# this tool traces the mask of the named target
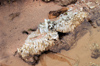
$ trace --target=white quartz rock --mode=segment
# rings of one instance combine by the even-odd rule
[[[20,48],[18,48],[18,52],[21,57],[25,60],[27,61],[27,58],[31,55],[32,56],[42,54],[40,53],[47,50],[54,45],[54,40],[58,40],[59,37],[57,32],[53,31],[48,31],[48,33],[41,33],[43,34],[39,33],[38,32],[37,30],[36,32],[32,32],[25,41],[25,44]]]

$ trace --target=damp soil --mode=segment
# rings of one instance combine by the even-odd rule
[[[0,6],[0,42],[0,66],[24,66],[33,66],[23,61],[18,55],[14,56],[13,56],[17,48],[22,46],[23,45],[26,38],[27,38],[27,34],[24,34],[21,32],[26,31],[31,28],[34,29],[37,27],[40,22],[44,22],[45,17],[47,19],[48,19],[48,15],[50,11],[56,10],[61,8],[62,7],[52,2],[48,3],[48,4],[41,1],[40,0],[40,4],[39,1],[28,0],[30,1],[28,1],[23,0],[20,2],[15,2],[11,4],[7,4],[2,6]],[[94,64],[100,65],[100,57],[99,57],[96,59],[92,58],[91,55],[91,51],[90,49],[93,43],[97,43],[100,47],[100,8],[98,7],[90,11],[91,13],[89,14],[93,16],[90,17],[90,21],[85,20],[82,24],[75,29],[75,31],[70,33],[66,34],[59,33],[60,37],[60,41],[55,42],[60,45],[54,46],[54,48],[51,48],[50,51],[57,52],[59,53],[46,52],[41,55],[39,60],[41,60],[34,66],[72,66],[92,66],[91,63],[96,63]],[[15,14],[13,20],[8,16],[12,14]],[[17,17],[16,14],[16,13],[20,13]],[[96,28],[92,27],[95,26],[96,26]],[[91,23],[92,21],[92,25]]]

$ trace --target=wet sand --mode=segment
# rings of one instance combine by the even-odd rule
[[[61,8],[62,7],[52,2],[47,4],[47,3],[42,2],[41,1],[39,5],[39,1],[34,1],[33,3],[33,0],[25,1],[22,0],[21,2],[16,2],[12,4],[7,4],[3,6],[0,7],[0,39],[0,49],[1,53],[0,54],[0,66],[24,66],[33,66],[26,63],[16,55],[15,57],[13,56],[16,49],[22,46],[24,42],[27,37],[27,35],[22,33],[23,30],[28,30],[30,28],[36,28],[40,22],[44,22],[44,19],[48,19],[48,15],[49,11],[56,10]],[[74,66],[90,66],[90,62],[92,62],[100,65],[100,58],[95,59],[91,58],[91,52],[90,47],[91,47],[93,43],[97,43],[100,47],[100,27],[95,28],[97,29],[93,28],[89,31],[74,44],[76,46],[72,47],[73,48],[67,51],[63,50],[62,50],[60,54],[62,54],[62,55],[59,55],[59,53],[56,54],[52,53],[44,54],[41,56],[40,61],[36,66],[71,66],[68,64],[68,60]],[[9,15],[12,13],[17,13],[15,12],[20,12],[20,15],[12,20],[11,21]],[[70,59],[66,58],[69,57],[75,59],[75,60]],[[77,61],[77,62],[75,61],[76,59]],[[66,56],[68,57],[63,57]],[[74,65],[77,64],[79,65]],[[64,56],[62,56],[63,54]]]

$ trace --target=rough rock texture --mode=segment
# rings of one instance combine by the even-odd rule
[[[87,19],[88,13],[87,12],[83,12],[79,11],[78,13],[78,11],[76,12],[72,13],[74,12],[67,12],[66,11],[67,15],[61,15],[59,19],[56,21],[55,20],[56,26],[55,24],[54,29],[58,32],[67,33],[72,31],[79,25],[83,22],[86,17]]]
[[[100,18],[99,18],[100,17],[100,7],[98,6],[99,5],[93,2],[92,3],[90,2],[92,4],[92,7],[94,7],[94,8],[90,8],[91,6],[89,7],[86,5],[86,3],[81,3],[81,4],[80,3],[77,3],[77,5],[75,6],[74,5],[70,5],[68,6],[70,8],[70,10],[72,10],[73,11],[76,7],[77,9],[82,9],[84,11],[88,12],[89,13],[88,18],[84,20],[84,22],[81,23],[79,26],[76,27],[76,29],[73,31],[68,33],[59,33],[60,41],[54,43],[56,43],[55,46],[50,49],[51,51],[53,51],[53,52],[59,52],[61,49],[69,50],[77,40],[80,39],[82,36],[84,36],[88,31],[90,32],[91,28],[94,28],[98,26],[100,26]],[[71,6],[74,6],[72,9]],[[93,5],[92,3],[94,3]],[[77,7],[80,7],[80,8]],[[89,2],[88,2],[89,3]]]
[[[92,8],[86,3],[79,4],[77,3],[78,4],[68,6],[69,10],[67,12],[66,11],[67,15],[63,14],[64,15],[60,15],[60,17],[55,21],[47,20],[46,19],[44,23],[39,24],[37,31],[34,32],[30,34],[26,40],[24,45],[20,48],[18,49],[18,53],[22,58],[23,59],[26,61],[30,61],[35,63],[35,58],[36,60],[38,56],[45,51],[48,51],[49,50],[53,52],[58,52],[62,49],[66,49],[66,50],[70,49],[70,48],[73,44],[74,43],[87,32],[87,30],[91,28],[92,27],[90,21],[94,22],[93,21],[93,20],[95,21],[93,17],[94,13],[96,13],[95,10],[96,6],[92,6]],[[94,17],[100,16],[98,15]],[[100,13],[98,12],[97,12],[98,14]],[[90,3],[89,1],[88,3]],[[87,17],[88,16],[90,17]]]
[[[26,61],[31,57],[35,55],[39,55],[42,53],[40,52],[46,51],[51,47],[54,45],[54,40],[58,40],[58,33],[53,31],[54,32],[50,31],[47,33],[42,33],[42,34],[37,31],[36,32],[32,32],[28,37],[26,40],[24,45],[20,48],[18,50],[19,55]]]
[[[63,49],[68,50],[72,47],[74,43],[88,32],[90,32],[91,28],[92,28],[100,27],[100,7],[98,6],[95,7],[95,8],[88,10],[87,6],[85,10],[84,8],[83,10],[88,12],[89,13],[88,18],[89,19],[85,19],[84,22],[83,22],[77,27],[76,28],[73,32],[67,33],[59,33],[60,41],[56,42],[54,43],[56,43],[55,46],[53,46],[50,50],[50,51],[57,52],[58,52]],[[90,21],[91,21],[91,22],[90,23]],[[94,27],[94,26],[95,26],[96,27]]]

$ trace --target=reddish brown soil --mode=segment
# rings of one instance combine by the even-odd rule
[[[57,6],[59,5],[52,3],[54,2],[48,3],[48,4],[41,1],[39,5],[39,1],[28,0],[24,1],[23,0],[20,2],[15,2],[12,4],[7,4],[3,6],[0,6],[0,52],[0,66],[32,66],[26,63],[16,55],[15,58],[13,55],[17,48],[21,47],[22,46],[24,42],[27,37],[27,35],[22,33],[23,30],[28,30],[30,28],[36,28],[40,22],[44,22],[44,19],[48,19],[48,15],[49,11],[51,11],[56,10],[61,8],[61,6]],[[65,66],[69,66],[69,65],[67,61],[68,59],[72,65],[75,66],[90,66],[90,62],[92,62],[100,65],[100,58],[95,59],[91,58],[91,54],[90,45],[91,47],[93,43],[97,43],[100,47],[100,27],[99,27],[96,29],[93,28],[89,31],[91,31],[91,33],[89,32],[86,34],[80,39],[76,42],[74,47],[71,50],[67,51],[63,50],[62,49],[61,54],[65,55],[63,56],[58,55],[60,54],[55,54],[51,53],[42,55],[40,59],[40,62],[35,66]],[[12,13],[17,13],[15,12],[20,12],[20,15],[16,17],[12,20],[11,21],[9,15]],[[76,62],[72,60],[67,58],[67,60],[66,61],[64,56],[67,56],[79,61],[80,62],[74,63]]]

